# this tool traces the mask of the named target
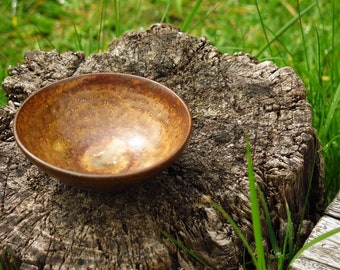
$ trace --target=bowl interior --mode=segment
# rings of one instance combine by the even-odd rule
[[[15,127],[16,137],[20,147],[33,159],[37,159],[62,169],[84,174],[118,174],[135,173],[162,164],[183,148],[189,138],[191,129],[191,118],[189,110],[182,100],[168,88],[149,80],[135,76],[119,74],[92,74],[67,79],[51,85],[38,91],[24,102],[16,116]]]

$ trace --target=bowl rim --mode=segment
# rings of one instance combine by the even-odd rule
[[[129,178],[132,176],[137,176],[149,172],[155,171],[159,169],[165,169],[167,164],[169,165],[182,153],[189,141],[192,131],[193,124],[191,111],[188,106],[178,94],[166,86],[151,79],[136,75],[126,73],[112,72],[99,72],[95,73],[89,73],[68,77],[49,84],[33,92],[22,102],[15,115],[13,124],[14,138],[19,147],[28,158],[39,167],[40,164],[49,171],[57,171],[61,174],[90,179],[95,177],[100,179],[125,178]],[[18,121],[22,108],[29,102],[32,97],[37,95],[42,92],[51,90],[50,88],[58,84],[62,84],[71,81],[86,77],[90,79],[98,76],[117,76],[124,77],[128,79],[134,79],[147,82],[156,85],[164,91],[173,96],[178,100],[186,112],[187,126],[183,141],[168,155],[167,155],[159,161],[149,166],[131,172],[111,174],[109,173],[84,173],[62,168],[52,164],[42,159],[34,154],[26,148],[22,141],[21,141],[17,131]]]

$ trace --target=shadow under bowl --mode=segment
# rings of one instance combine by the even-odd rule
[[[153,178],[172,163],[186,147],[192,130],[192,123],[190,111],[182,99],[168,88],[158,83],[145,78],[126,74],[112,73],[95,73],[73,77],[59,81],[39,90],[26,99],[18,111],[14,121],[14,133],[17,143],[26,156],[46,173],[57,178],[63,182],[77,187],[100,192],[116,192]]]

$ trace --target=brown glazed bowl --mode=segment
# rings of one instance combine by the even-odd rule
[[[156,82],[144,78],[131,75],[114,73],[96,73],[64,79],[39,90],[26,99],[16,114],[14,125],[14,132],[17,143],[26,156],[44,171],[65,183],[81,188],[102,192],[111,192],[120,191],[141,182],[151,179],[172,163],[186,147],[192,130],[192,123],[190,111],[182,99],[168,88]]]

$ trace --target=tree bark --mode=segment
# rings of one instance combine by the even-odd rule
[[[251,243],[253,238],[248,182],[245,136],[249,135],[256,179],[265,196],[277,236],[282,241],[287,221],[284,201],[288,203],[296,229],[302,216],[304,201],[309,200],[304,223],[309,224],[318,220],[322,207],[323,165],[315,132],[312,126],[311,108],[306,100],[304,84],[290,67],[279,68],[269,61],[260,62],[251,55],[240,53],[234,55],[222,54],[204,38],[193,37],[168,25],[155,25],[145,31],[128,33],[113,41],[107,51],[85,57],[82,52],[67,53],[33,51],[26,53],[24,63],[9,69],[9,75],[2,84],[10,104],[0,110],[1,123],[0,128],[0,252],[4,263],[9,267],[17,266],[26,269],[204,269],[203,265],[189,256],[161,233],[166,232],[179,241],[215,269],[238,269],[242,264],[243,245],[231,226],[212,206],[202,200],[202,195],[208,195],[229,213]],[[128,73],[146,77],[168,86],[183,98],[191,110],[193,118],[193,132],[188,147],[178,160],[153,180],[119,194],[97,194],[67,186],[46,175],[24,157],[14,141],[11,125],[15,112],[22,101],[33,92],[46,85],[66,77],[104,71]],[[270,248],[264,217],[262,217],[264,234],[268,253]],[[309,182],[311,186],[310,198],[306,198]]]

